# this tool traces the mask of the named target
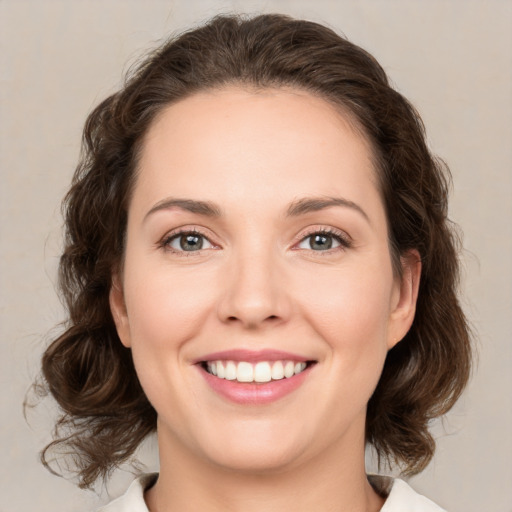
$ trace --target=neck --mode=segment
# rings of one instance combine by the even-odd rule
[[[263,510],[270,512],[289,510],[296,512],[326,511],[363,512],[377,512],[383,506],[383,500],[373,490],[366,478],[364,463],[364,439],[347,446],[343,454],[332,446],[314,459],[290,464],[283,468],[255,472],[234,470],[220,466],[195,456],[167,436],[159,432],[160,462],[160,474],[158,482],[144,495],[150,512],[189,512],[200,510],[204,512],[259,512]]]

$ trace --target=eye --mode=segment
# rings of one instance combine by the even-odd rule
[[[302,239],[298,246],[300,249],[304,249],[316,251],[326,251],[342,247],[348,248],[350,244],[348,240],[340,234],[335,233],[328,231],[318,231],[313,233],[312,233]]]
[[[196,231],[184,231],[168,236],[163,240],[162,245],[166,248],[176,252],[196,252],[205,249],[209,249],[213,247],[212,243],[203,235]]]

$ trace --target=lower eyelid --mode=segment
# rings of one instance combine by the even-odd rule
[[[158,246],[171,252],[178,253],[181,255],[192,255],[195,253],[199,253],[204,250],[215,248],[219,248],[209,237],[196,229],[183,229],[183,230],[171,233],[162,238],[158,245]],[[323,235],[333,238],[339,245],[335,247],[321,251],[316,251],[310,248],[303,248],[314,252],[331,252],[337,250],[349,249],[352,245],[352,241],[348,235],[343,234],[327,230],[317,229],[301,236],[301,237],[295,245],[295,247],[304,242],[309,238],[315,235]],[[203,247],[195,251],[188,251],[170,247],[170,243],[180,237],[187,234],[196,235],[206,241],[210,245],[207,247]]]
[[[158,244],[158,246],[170,252],[189,255],[203,251],[215,247],[215,244],[211,241],[209,237],[195,229],[185,229],[176,232],[172,232],[164,237],[162,239]],[[174,248],[169,245],[176,240],[185,235],[193,235],[201,238],[210,245],[207,247],[203,247],[195,251],[186,251],[182,249]]]
[[[300,247],[300,244],[305,243],[314,235],[307,235],[299,244],[299,248],[301,249],[308,250],[316,252],[327,252],[339,249],[343,249],[347,248],[347,245],[345,241],[336,236],[331,235],[329,236],[333,239],[336,244],[334,247],[331,247],[327,249],[316,251],[310,247]]]
[[[339,247],[336,247],[332,249],[344,248],[348,248],[353,244],[349,236],[335,231],[324,229],[318,229],[302,235],[298,241],[296,245],[298,245],[305,241],[309,238],[316,235],[322,235],[327,237],[331,237],[339,243]],[[314,251],[317,252],[322,252],[320,251]]]

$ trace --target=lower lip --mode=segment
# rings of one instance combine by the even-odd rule
[[[308,366],[304,371],[289,378],[285,378],[265,383],[241,383],[235,380],[228,380],[219,378],[209,373],[199,365],[197,365],[205,380],[214,391],[223,397],[235,403],[247,405],[261,405],[270,403],[278,400],[291,393],[301,386],[311,370],[311,366]]]

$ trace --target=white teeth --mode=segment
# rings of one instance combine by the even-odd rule
[[[291,361],[287,361],[284,367],[284,376],[287,378],[289,378],[293,376],[294,375],[295,367],[294,363]]]
[[[254,369],[252,364],[247,362],[239,362],[237,369],[237,381],[242,382],[253,382],[254,378]]]
[[[271,368],[269,362],[258,362],[254,368],[254,382],[268,382],[272,380],[271,372]]]
[[[217,377],[221,378],[225,378],[225,369],[223,363],[220,361],[219,360],[216,364],[217,368]]]
[[[283,363],[280,361],[276,361],[272,366],[271,375],[272,379],[277,380],[283,379],[284,377],[284,370]]]
[[[305,369],[306,365],[306,363],[302,362],[298,362],[300,363],[296,363],[294,369],[294,374],[296,374],[300,373]]]
[[[234,362],[232,361],[228,361],[226,365],[225,372],[225,378],[228,380],[235,380],[237,377],[237,368]]]
[[[231,380],[248,383],[254,382],[261,383],[269,382],[272,380],[280,380],[284,378],[289,378],[305,370],[307,362],[279,361],[272,362],[266,361],[261,361],[254,364],[242,361],[237,363],[233,361],[207,361],[206,368],[209,373],[222,379]]]
[[[213,362],[209,361],[206,366],[208,367],[208,371],[213,375],[217,375],[217,364]]]

